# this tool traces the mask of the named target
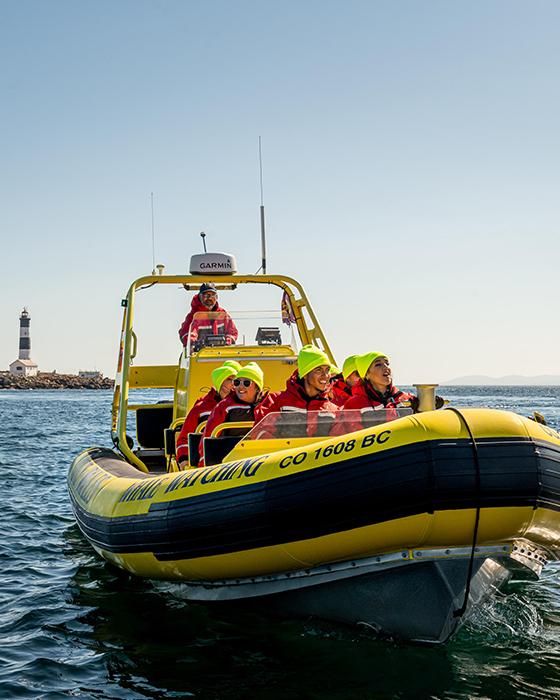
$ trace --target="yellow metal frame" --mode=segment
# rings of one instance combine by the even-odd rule
[[[210,437],[219,437],[220,433],[227,429],[240,428],[247,428],[248,432],[255,423],[252,421],[234,421],[220,424],[213,429]]]
[[[223,285],[231,288],[243,284],[257,284],[272,285],[280,288],[287,294],[302,345],[313,343],[324,350],[334,365],[335,360],[313,310],[301,285],[294,279],[286,276],[268,275],[152,275],[139,278],[132,283],[122,303],[124,307],[112,409],[112,435],[113,441],[125,458],[143,472],[148,472],[146,465],[137,457],[127,443],[126,437],[127,419],[129,408],[129,389],[134,388],[171,388],[175,389],[174,408],[174,418],[185,414],[188,404],[188,398],[182,390],[185,368],[185,352],[181,353],[180,360],[177,367],[167,365],[138,367],[130,365],[136,353],[137,342],[133,327],[136,297],[136,292],[141,289],[157,285],[183,285],[195,288],[203,282],[212,279],[219,287]],[[310,321],[310,326],[306,321],[304,311]],[[220,360],[226,357],[222,350]],[[236,346],[227,346],[234,350]]]

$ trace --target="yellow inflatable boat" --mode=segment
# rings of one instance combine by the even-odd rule
[[[208,441],[219,456],[211,466],[179,470],[174,458],[174,434],[216,367],[227,358],[261,363],[269,388],[279,390],[293,370],[299,346],[313,341],[335,361],[300,284],[285,276],[236,276],[232,257],[211,255],[197,257],[198,263],[230,262],[226,275],[209,274],[207,265],[184,276],[155,275],[135,280],[123,302],[124,312],[113,407],[113,449],[91,448],[76,457],[67,476],[71,500],[79,528],[102,557],[137,576],[182,581],[188,598],[205,601],[251,599],[272,611],[351,624],[362,623],[379,632],[412,641],[441,642],[449,638],[472,609],[497,587],[512,577],[538,576],[545,562],[560,553],[560,434],[545,425],[503,410],[449,408],[408,415],[395,411],[367,429],[332,438],[301,438],[297,427],[281,439],[260,439],[266,419],[239,440],[217,436]],[[234,296],[241,285],[266,285],[278,291],[278,325],[267,316],[266,324],[239,334],[236,344],[227,345],[212,334],[210,342],[184,349],[176,365],[135,365],[140,342],[133,325],[137,292],[160,285],[196,290],[203,279]],[[169,400],[146,402],[153,389],[168,391]],[[136,404],[130,400],[135,391],[145,398]],[[240,330],[245,321],[231,313]],[[254,308],[249,323],[255,324]]]

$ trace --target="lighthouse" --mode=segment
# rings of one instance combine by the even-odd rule
[[[31,344],[30,341],[30,317],[26,308],[24,308],[20,316],[20,325],[19,348],[18,360],[30,360],[30,355]]]
[[[25,377],[35,376],[38,372],[38,365],[31,360],[30,355],[31,346],[30,331],[30,316],[25,306],[19,318],[20,322],[19,345],[18,359],[10,364],[10,373]]]

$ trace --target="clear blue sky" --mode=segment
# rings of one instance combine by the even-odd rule
[[[392,356],[397,381],[445,380],[463,374],[559,373],[558,268],[560,256],[560,4],[552,1],[522,2],[326,2],[44,1],[3,2],[0,27],[2,272],[0,284],[0,367],[17,358],[18,314],[25,304],[32,315],[32,355],[43,370],[73,371],[95,367],[114,375],[122,296],[131,280],[152,270],[150,192],[155,192],[157,257],[171,273],[186,270],[191,252],[200,252],[199,230],[207,230],[212,248],[236,253],[241,271],[254,272],[260,263],[258,137],[262,135],[269,271],[296,276],[304,285],[340,362],[346,354],[380,348]],[[166,359],[179,353],[173,339],[160,342]]]

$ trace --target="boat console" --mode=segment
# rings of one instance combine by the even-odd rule
[[[283,391],[287,379],[295,369],[298,351],[303,345],[312,343],[323,349],[334,364],[334,358],[303,288],[292,278],[274,275],[238,275],[234,256],[222,253],[192,255],[189,275],[154,275],[137,279],[130,287],[123,303],[123,318],[112,412],[112,440],[125,459],[142,471],[178,470],[169,436],[166,443],[166,430],[177,433],[187,413],[198,398],[206,393],[211,385],[210,373],[227,359],[234,359],[243,364],[253,361],[259,363],[265,373],[265,388],[269,391]],[[193,315],[185,345],[175,365],[142,362],[144,349],[153,343],[149,329],[143,335],[137,317],[148,293],[157,294],[159,289],[166,288],[175,293],[174,302],[166,302],[166,308],[177,308],[177,314],[170,324],[176,350],[181,347],[176,331],[190,306],[193,296],[204,282],[213,284],[219,295],[219,305],[226,311],[197,311]],[[169,399],[162,405],[156,390],[167,391]],[[152,404],[146,400],[146,394],[155,394]],[[135,402],[136,395],[143,397]]]

